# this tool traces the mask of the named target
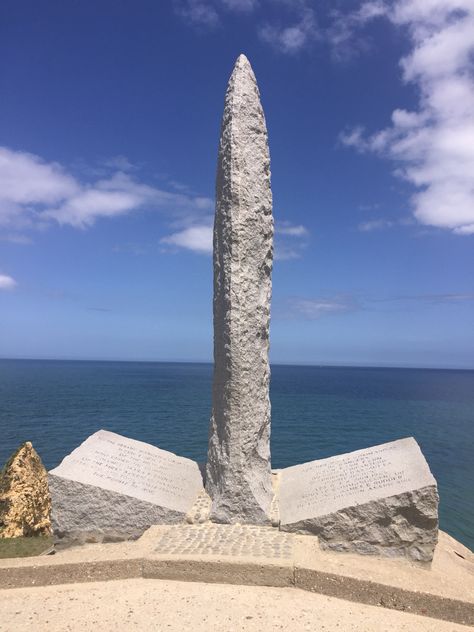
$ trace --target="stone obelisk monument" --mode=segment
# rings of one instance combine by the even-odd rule
[[[214,324],[214,362],[213,407],[210,429],[206,478],[206,488],[212,500],[211,520],[225,523],[268,523],[272,496],[270,457],[269,342],[269,329],[273,251],[273,223],[270,181],[270,161],[265,120],[255,76],[245,55],[239,55],[227,87],[219,146],[216,188],[216,204],[214,228],[214,297],[213,302]]]

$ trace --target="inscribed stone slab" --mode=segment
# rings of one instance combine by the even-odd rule
[[[438,498],[435,480],[417,443],[413,438],[406,438],[370,448],[287,468],[282,470],[280,492],[280,526],[283,530],[317,534],[324,548],[390,555],[403,555],[423,561],[430,561],[437,539],[437,514]]]
[[[197,464],[191,460],[137,440],[130,439],[109,431],[101,430],[92,435],[62,461],[59,466],[50,471],[51,474],[86,484],[95,486],[185,513],[189,510],[202,487],[202,478]]]
[[[133,440],[101,429],[86,440],[49,473],[49,483],[53,502],[52,517],[54,531],[63,537],[77,539],[81,533],[96,534],[98,539],[136,537],[153,524],[181,522],[204,487],[198,465],[194,462],[140,441]]]

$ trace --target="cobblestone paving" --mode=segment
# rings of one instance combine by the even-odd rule
[[[271,527],[262,527],[246,525],[221,525],[208,523],[204,525],[179,525],[171,527],[160,537],[155,552],[162,554],[191,555],[210,555],[244,557],[262,557],[280,559],[288,559],[292,557],[293,551],[293,535],[281,532]]]

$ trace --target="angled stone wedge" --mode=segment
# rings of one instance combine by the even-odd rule
[[[206,480],[206,489],[212,499],[211,520],[224,523],[268,524],[272,494],[270,461],[269,330],[273,252],[273,231],[272,198],[270,183],[270,161],[265,120],[255,76],[246,57],[240,54],[233,71],[226,92],[219,148],[216,187],[216,204],[214,228],[214,297],[213,302],[214,324],[214,359],[213,408],[210,426]]]
[[[438,495],[436,482],[418,445],[413,436],[369,448],[286,468],[281,471],[280,496],[280,530],[317,535],[321,548],[390,557],[403,556],[418,562],[431,562],[438,537]]]
[[[69,455],[64,458],[60,465],[49,472],[49,483],[52,499],[52,519],[54,534],[60,541],[71,542],[123,540],[138,537],[153,524],[172,524],[182,522],[202,489],[202,478],[198,466],[195,462],[143,442],[127,438],[109,431],[100,430],[88,438]]]

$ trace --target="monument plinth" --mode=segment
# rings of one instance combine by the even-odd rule
[[[233,70],[226,93],[218,157],[214,235],[214,361],[213,406],[209,438],[206,489],[212,499],[211,520],[224,523],[241,522],[260,524],[268,522],[272,495],[270,460],[269,333],[273,239],[272,195],[270,185],[270,162],[265,121],[255,77],[247,57],[240,55]]]

